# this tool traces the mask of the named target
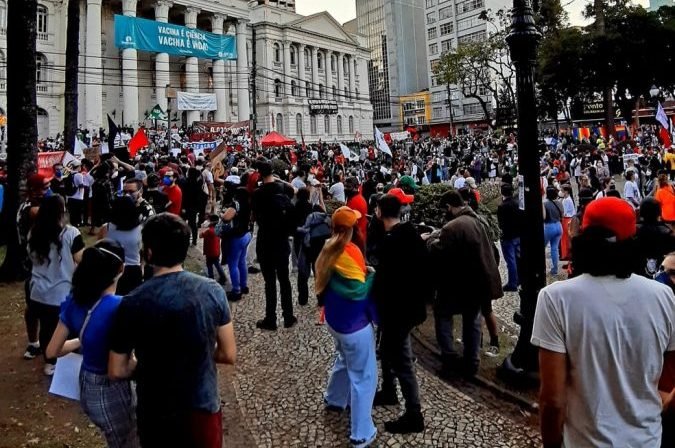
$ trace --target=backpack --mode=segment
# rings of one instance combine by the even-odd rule
[[[79,188],[75,185],[74,180],[74,175],[69,175],[71,176],[64,177],[63,180],[63,189],[64,195],[69,197],[76,194]]]
[[[294,208],[290,198],[284,192],[280,192],[273,195],[269,204],[269,209],[265,214],[267,218],[267,224],[277,229],[279,233],[286,237],[287,237],[296,232],[296,223],[294,217]]]

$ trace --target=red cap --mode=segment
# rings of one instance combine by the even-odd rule
[[[394,188],[390,190],[389,190],[387,194],[392,196],[396,198],[403,205],[409,204],[413,202],[414,202],[414,195],[410,195],[406,194],[405,193],[401,188]]]
[[[632,237],[636,234],[636,215],[633,207],[624,200],[614,197],[605,197],[591,202],[586,208],[584,212],[583,221],[581,229],[583,231],[590,227],[599,227],[607,230],[614,234],[619,241],[628,239]]]

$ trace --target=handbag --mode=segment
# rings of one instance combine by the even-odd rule
[[[57,361],[49,392],[52,394],[79,401],[80,397],[80,391],[79,378],[83,356],[78,353],[72,352],[62,357]],[[88,311],[78,337],[82,343],[84,333],[93,312],[102,300],[100,298]]]

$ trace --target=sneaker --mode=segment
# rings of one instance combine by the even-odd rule
[[[253,274],[261,272],[260,269],[254,266],[249,266],[248,268],[248,272],[249,274]]]
[[[425,428],[423,416],[420,411],[416,412],[407,411],[395,421],[385,422],[384,426],[386,431],[392,434],[400,434],[419,433],[423,432]]]
[[[50,377],[54,375],[55,369],[55,365],[53,364],[45,364],[43,371],[45,375]]]
[[[484,353],[487,357],[494,358],[499,356],[500,350],[499,346],[493,345],[491,345],[486,349]]]
[[[374,434],[370,437],[366,439],[356,440],[350,438],[350,442],[351,448],[366,448],[370,446],[375,440],[377,436],[377,429]]]
[[[398,405],[399,401],[397,396],[395,392],[391,392],[382,390],[376,392],[373,403],[373,407],[386,406],[391,406]]]
[[[32,344],[32,343],[27,346],[24,355],[23,353],[23,358],[26,360],[30,360],[34,359],[42,353],[42,351],[38,343]]]
[[[298,321],[296,317],[293,316],[289,319],[284,319],[284,328],[291,328],[296,325]]]
[[[261,319],[263,320],[259,320],[256,324],[256,327],[259,329],[271,331],[276,331],[277,329],[277,323],[266,319]]]
[[[338,414],[342,413],[346,409],[339,406],[330,404],[324,399],[324,410],[328,412],[338,413]]]
[[[245,295],[249,294],[250,290],[249,292],[249,287],[245,286],[243,288],[242,286],[242,290],[241,293]]]
[[[241,300],[242,298],[242,293],[232,292],[231,293],[227,295],[228,301],[231,302],[237,302]]]

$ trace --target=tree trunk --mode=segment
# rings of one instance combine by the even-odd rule
[[[65,99],[64,114],[64,149],[73,153],[77,129],[78,111],[78,84],[79,50],[80,14],[80,0],[68,0],[67,21],[65,83],[65,91],[64,95]]]
[[[36,24],[37,0],[8,1],[7,35],[13,37],[7,40],[7,103],[8,129],[7,162],[7,180],[2,218],[2,224],[7,238],[7,251],[3,265],[0,269],[0,279],[7,281],[19,279],[22,273],[21,250],[16,229],[16,216],[21,197],[21,192],[28,176],[36,171],[37,145],[36,66]]]
[[[451,92],[449,84],[446,84],[446,88],[448,97],[449,112],[450,124],[449,137],[454,137],[455,133],[454,132],[454,116],[452,100]]]

